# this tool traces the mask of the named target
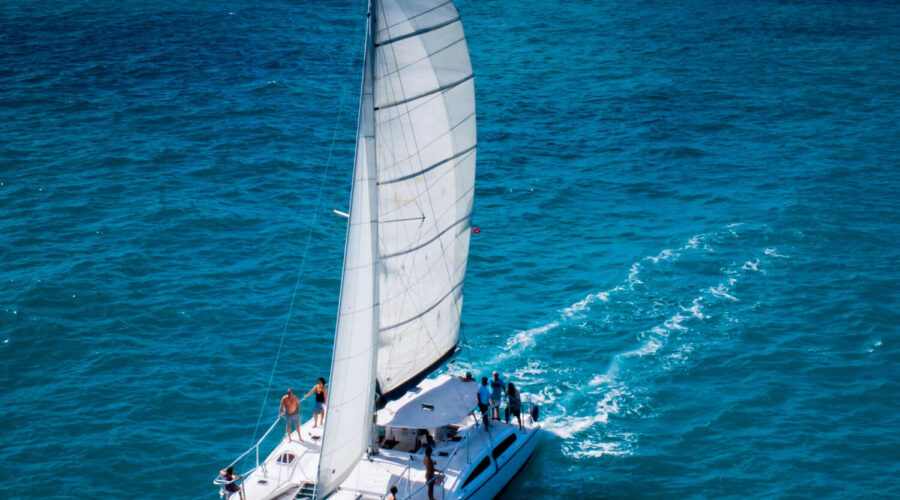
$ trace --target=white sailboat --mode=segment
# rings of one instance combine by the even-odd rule
[[[448,0],[370,0],[349,218],[324,430],[312,428],[312,419],[300,426],[305,442],[285,438],[265,460],[259,461],[260,442],[237,460],[256,457],[255,464],[242,475],[242,494],[249,499],[346,498],[384,498],[395,485],[398,498],[428,498],[429,482],[437,499],[488,499],[498,495],[530,457],[540,437],[540,427],[530,412],[522,414],[523,427],[494,420],[486,430],[476,407],[477,383],[446,374],[426,379],[457,351],[474,191],[476,144],[474,81],[462,24],[454,4]],[[439,474],[428,482],[424,460],[427,439]]]

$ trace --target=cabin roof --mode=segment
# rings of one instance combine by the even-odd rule
[[[431,429],[458,423],[464,420],[476,405],[476,391],[479,385],[473,381],[464,381],[455,376],[442,375],[437,378],[423,381],[420,385],[399,399],[391,402],[377,412],[377,425],[399,428]]]

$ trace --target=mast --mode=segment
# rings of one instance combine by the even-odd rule
[[[373,11],[371,2],[369,7],[362,83],[348,227],[344,253],[344,262],[329,386],[329,396],[316,487],[316,498],[324,498],[338,487],[370,446],[372,435],[376,356],[375,339],[378,322],[377,242],[378,238],[375,151],[373,46]]]

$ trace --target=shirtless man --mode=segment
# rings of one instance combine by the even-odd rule
[[[435,463],[431,456],[432,454],[432,448],[430,447],[426,447],[425,454],[423,461],[426,471],[425,476],[428,486],[427,487],[429,500],[435,500],[433,491],[436,480],[435,477],[435,472],[443,472],[435,468]]]
[[[283,415],[285,416],[288,441],[291,441],[291,425],[293,425],[297,432],[300,442],[303,442],[300,425],[299,414],[299,400],[293,393],[292,389],[289,388],[286,395],[281,399],[281,403],[279,409],[279,418]]]

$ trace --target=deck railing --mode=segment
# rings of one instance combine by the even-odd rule
[[[255,461],[253,467],[240,474],[236,474],[239,478],[244,478],[251,474],[258,469],[262,471],[263,477],[268,477],[268,472],[265,461],[261,464],[260,461],[260,447],[273,431],[278,423],[284,419],[280,413],[261,437],[248,449],[231,462],[226,468],[235,466],[253,452]],[[228,484],[235,483],[237,479],[230,481],[223,480],[220,473],[213,481],[213,484],[222,487]],[[288,477],[292,477],[293,473],[300,465],[301,460],[297,457],[294,461],[294,464]],[[298,413],[302,415],[302,404],[306,397],[299,400],[298,407]],[[301,466],[301,472],[305,473]]]
[[[405,500],[412,498],[427,488],[428,484],[436,480],[440,474],[437,474],[422,485],[410,492],[409,489],[412,482],[410,478],[411,465],[408,465],[400,475],[406,480],[406,492],[402,498]],[[466,464],[468,464],[470,459],[469,450],[469,439],[470,433],[467,432],[464,438],[458,442],[451,453],[447,457],[445,462],[449,465],[465,444],[465,452]],[[476,422],[472,429],[476,429],[483,425],[480,413],[473,409],[471,414]],[[447,485],[446,474],[440,485],[440,498],[443,499],[445,494],[445,489]],[[490,412],[494,407],[499,408],[501,403],[499,402],[487,408],[488,416],[490,416]],[[458,477],[457,481],[462,479]]]

